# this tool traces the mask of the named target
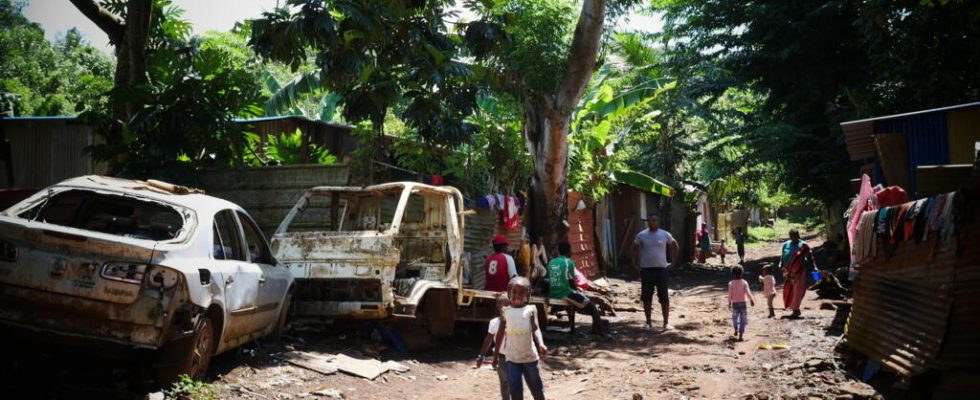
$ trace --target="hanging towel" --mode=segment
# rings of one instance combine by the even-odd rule
[[[502,212],[502,217],[505,229],[512,232],[518,231],[520,227],[520,223],[519,202],[516,196],[505,196],[504,199],[506,205],[504,210]]]

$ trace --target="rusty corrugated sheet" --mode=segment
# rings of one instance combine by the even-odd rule
[[[596,257],[595,246],[594,206],[588,206],[583,210],[576,211],[579,200],[584,200],[584,196],[576,192],[570,192],[568,198],[568,205],[569,213],[568,217],[569,227],[568,237],[572,248],[572,259],[577,269],[589,279],[594,279],[601,274]]]
[[[874,130],[874,123],[870,121],[865,122],[860,122],[840,124],[845,137],[846,147],[852,161],[856,161],[875,157],[875,149],[872,137]]]
[[[876,259],[864,264],[854,286],[854,303],[846,329],[845,342],[852,348],[906,375],[915,375],[932,368],[946,370],[954,368],[980,365],[980,343],[975,339],[980,326],[980,246],[975,245],[980,229],[980,214],[975,194],[980,192],[980,186],[976,182],[972,185],[973,201],[965,206],[966,214],[972,217],[962,222],[959,228],[959,246],[954,237],[938,244],[935,236],[918,244],[911,242],[900,243],[893,256],[888,259],[880,254]]]
[[[314,186],[342,186],[347,184],[350,173],[349,167],[342,165],[290,165],[286,166],[272,166],[230,170],[206,170],[201,176],[202,186],[210,195],[236,203],[248,211],[258,224],[267,237],[271,237],[282,220],[303,193]]]
[[[946,329],[946,318],[952,303],[952,293],[941,285],[917,281],[900,275],[874,270],[861,272],[855,282],[855,300],[846,330],[846,344],[879,361],[901,373],[909,375],[922,373],[937,358]]]
[[[485,285],[485,275],[482,267],[485,260],[492,250],[490,243],[496,232],[497,220],[497,211],[486,209],[475,209],[476,214],[467,216],[465,221],[464,244],[464,251],[469,252],[470,256],[471,284],[473,288],[483,288]]]
[[[104,164],[94,163],[91,157],[84,152],[85,148],[98,142],[93,128],[76,122],[74,117],[46,117],[44,118],[3,118],[4,133],[12,148],[14,182],[6,182],[6,165],[0,162],[0,181],[8,187],[33,188],[38,189],[50,186],[58,182],[78,176],[95,174],[100,175],[107,173]]]
[[[505,235],[510,245],[508,250],[513,251],[518,249],[522,239],[521,234],[523,225],[523,221],[516,231],[508,231],[503,227],[500,217],[500,211],[495,209],[476,208],[476,214],[465,217],[464,250],[470,253],[471,283],[473,288],[482,288],[485,284],[485,275],[483,269],[483,264],[487,256],[491,254],[493,250],[490,242],[495,234]]]

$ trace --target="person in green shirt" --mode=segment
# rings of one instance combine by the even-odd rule
[[[565,299],[569,304],[568,310],[570,325],[570,332],[573,336],[576,332],[575,321],[575,315],[577,311],[584,311],[592,316],[592,331],[599,339],[608,341],[612,339],[611,335],[604,330],[600,312],[594,303],[585,295],[575,290],[574,284],[575,270],[574,262],[570,259],[571,251],[571,245],[567,242],[559,242],[558,247],[559,256],[550,261],[547,268],[550,284],[549,295],[550,299]]]

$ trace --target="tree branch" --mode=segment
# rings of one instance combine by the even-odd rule
[[[70,0],[82,14],[92,21],[109,36],[111,44],[116,45],[120,43],[125,29],[125,24],[122,19],[102,7],[94,0]]]
[[[605,15],[605,0],[584,0],[572,41],[568,59],[569,63],[560,82],[556,98],[556,104],[559,110],[570,109],[576,106],[585,88],[595,69],[596,59],[598,53]]]

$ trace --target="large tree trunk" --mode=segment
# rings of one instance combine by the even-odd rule
[[[147,61],[147,46],[153,9],[152,0],[128,0],[125,21],[102,7],[94,0],[70,0],[78,9],[108,35],[111,44],[115,46],[115,53],[117,61],[114,79],[114,100],[112,104],[112,115],[113,123],[106,139],[109,144],[121,143],[123,126],[140,106],[133,101],[131,97],[121,95],[146,81]]]
[[[531,237],[543,237],[549,246],[567,238],[567,228],[565,221],[568,212],[567,201],[568,149],[567,138],[570,116],[554,107],[554,102],[546,97],[524,105],[525,144],[533,160],[534,168],[528,199],[528,216]]]
[[[566,217],[568,212],[567,197],[568,157],[568,131],[572,114],[595,69],[605,14],[605,0],[584,0],[569,52],[569,64],[561,79],[556,94],[535,94],[523,104],[525,143],[534,163],[534,171],[528,201],[527,219],[531,235],[535,237],[543,237],[551,249],[557,241],[567,239]]]

